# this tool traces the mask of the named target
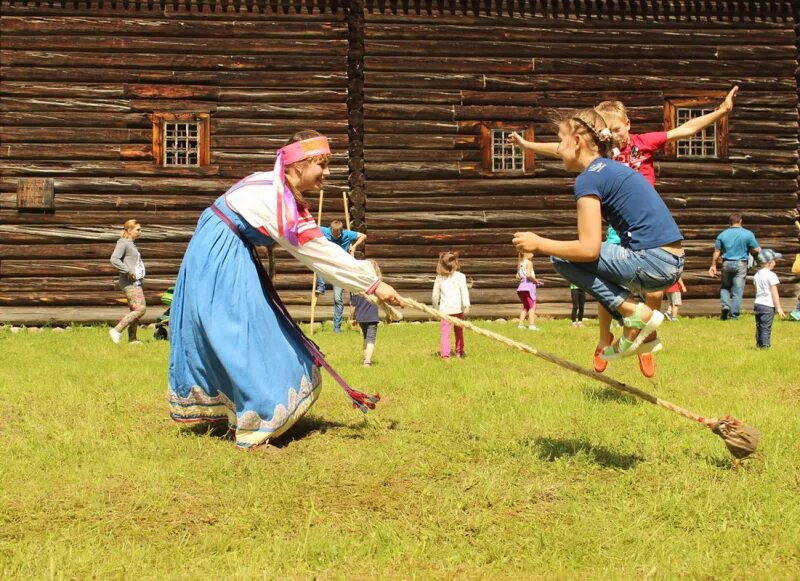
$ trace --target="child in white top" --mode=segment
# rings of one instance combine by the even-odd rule
[[[772,270],[782,255],[769,249],[763,249],[758,255],[758,262],[762,267],[754,277],[756,292],[754,308],[756,321],[756,344],[759,349],[768,349],[771,345],[771,333],[775,312],[783,319],[785,315],[781,305],[777,287],[780,282],[777,276]]]
[[[457,252],[446,251],[440,254],[432,296],[432,303],[434,308],[446,314],[462,319],[468,313],[470,306],[469,294],[465,275],[461,273]],[[440,324],[441,337],[440,344],[440,355],[442,359],[449,359],[451,351],[450,336],[452,323],[441,319]],[[455,349],[457,357],[462,358],[466,356],[464,349],[463,328],[455,325]]]

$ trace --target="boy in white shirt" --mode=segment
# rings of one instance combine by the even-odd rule
[[[770,249],[764,249],[757,255],[757,260],[762,267],[754,277],[756,292],[754,308],[756,323],[756,341],[758,349],[768,349],[771,345],[771,333],[774,316],[776,311],[782,320],[786,316],[782,309],[777,287],[780,282],[777,276],[772,270],[775,266],[777,260],[781,259],[783,255]]]

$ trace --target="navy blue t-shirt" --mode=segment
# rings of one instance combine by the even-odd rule
[[[589,195],[599,197],[603,217],[619,234],[622,246],[635,250],[655,248],[684,239],[680,230],[662,199],[645,177],[638,172],[616,161],[605,158],[598,158],[575,179],[574,190],[576,199]]]

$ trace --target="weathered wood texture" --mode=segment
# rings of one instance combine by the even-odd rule
[[[344,216],[342,192],[348,192],[347,24],[343,10],[333,11],[330,2],[303,1],[302,14],[281,5],[220,2],[188,5],[169,2],[150,11],[147,3],[118,2],[62,4],[2,3],[2,53],[0,57],[0,127],[2,175],[0,182],[0,305],[124,305],[109,258],[122,223],[130,217],[141,221],[145,235],[138,241],[149,272],[145,286],[148,303],[158,303],[160,293],[175,281],[181,257],[201,211],[244,174],[271,169],[275,152],[296,129],[315,127],[328,134],[335,152],[326,193],[324,221]],[[158,168],[153,161],[151,112],[211,113],[211,161],[207,168]],[[48,178],[54,181],[55,211],[48,214],[17,211],[18,180]],[[309,273],[280,251],[278,285],[290,302],[307,302]]]
[[[718,284],[705,274],[712,241],[732,209],[742,210],[762,244],[789,253],[796,251],[790,217],[798,198],[796,40],[791,3],[774,0],[744,2],[651,0],[624,2],[561,0],[407,0],[291,0],[242,0],[26,2],[0,0],[0,165],[0,307],[71,309],[123,305],[108,258],[123,220],[136,217],[146,230],[139,244],[148,266],[147,298],[151,305],[173,280],[200,211],[236,180],[252,171],[272,168],[274,152],[294,130],[311,126],[330,136],[335,153],[326,190],[325,221],[343,214],[342,192],[348,192],[354,227],[369,229],[368,254],[379,260],[389,281],[414,298],[428,298],[439,251],[453,247],[463,253],[463,269],[472,279],[476,315],[513,312],[515,255],[509,241],[516,230],[529,229],[560,239],[575,235],[572,178],[558,163],[538,158],[530,175],[500,178],[481,169],[480,124],[498,120],[532,125],[537,139],[553,140],[553,115],[615,97],[628,103],[635,132],[661,129],[664,91],[726,90],[734,82],[743,87],[730,123],[729,158],[716,160],[658,160],[658,188],[686,234],[689,298],[713,297]],[[211,116],[211,165],[197,170],[154,167],[151,112],[208,112]],[[308,301],[308,273],[279,250],[277,285],[289,304],[302,310]],[[55,195],[54,213],[18,212],[18,180],[52,178]],[[560,312],[569,295],[564,283],[544,259],[536,258],[537,273],[547,282],[539,295],[545,311]]]
[[[662,130],[665,95],[702,90],[726,91],[736,83],[742,88],[730,121],[729,156],[723,159],[669,159],[662,156],[656,161],[657,187],[684,232],[688,254],[685,278],[692,299],[717,297],[719,283],[707,275],[714,238],[726,225],[729,212],[741,211],[763,245],[795,253],[795,234],[791,222],[797,202],[798,146],[795,23],[786,6],[767,5],[783,16],[760,19],[756,1],[754,14],[731,18],[730,10],[743,10],[743,3],[642,2],[614,3],[621,11],[651,9],[648,18],[638,13],[588,17],[574,11],[595,10],[595,3],[563,2],[516,4],[510,12],[423,11],[399,15],[380,3],[367,1],[365,32],[365,154],[369,254],[383,263],[390,276],[431,285],[439,251],[453,249],[461,252],[463,271],[474,278],[473,297],[478,304],[515,301],[516,254],[510,243],[514,231],[527,230],[562,239],[575,238],[575,203],[571,189],[574,179],[558,161],[537,156],[532,173],[506,176],[484,172],[481,165],[480,128],[484,122],[513,122],[533,126],[537,140],[555,140],[554,116],[608,99],[620,99],[628,106],[634,132]],[[538,298],[543,302],[568,300],[567,283],[555,274],[545,258],[535,258],[536,271],[547,281]],[[787,263],[778,270],[789,277]]]

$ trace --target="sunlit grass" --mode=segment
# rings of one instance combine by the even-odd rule
[[[753,318],[735,322],[700,319],[665,325],[656,381],[643,380],[633,359],[613,364],[608,373],[706,416],[733,414],[762,431],[761,454],[743,470],[733,471],[722,440],[679,416],[468,332],[466,360],[439,361],[437,324],[381,325],[373,368],[361,368],[360,336],[355,331],[333,336],[329,327],[314,336],[336,368],[357,387],[383,395],[377,410],[365,416],[349,407],[341,390],[327,377],[321,399],[306,418],[274,447],[246,454],[222,436],[183,430],[169,420],[166,403],[168,345],[150,340],[141,346],[113,345],[102,328],[74,328],[64,332],[0,332],[0,448],[4,464],[0,478],[0,569],[4,577],[155,578],[208,576],[284,578],[403,578],[724,577],[791,578],[800,567],[800,365],[800,323],[776,322],[771,351],[755,350]],[[514,324],[479,324],[583,364],[589,364],[597,328],[572,329],[564,320],[543,320],[541,333],[518,330]]]

